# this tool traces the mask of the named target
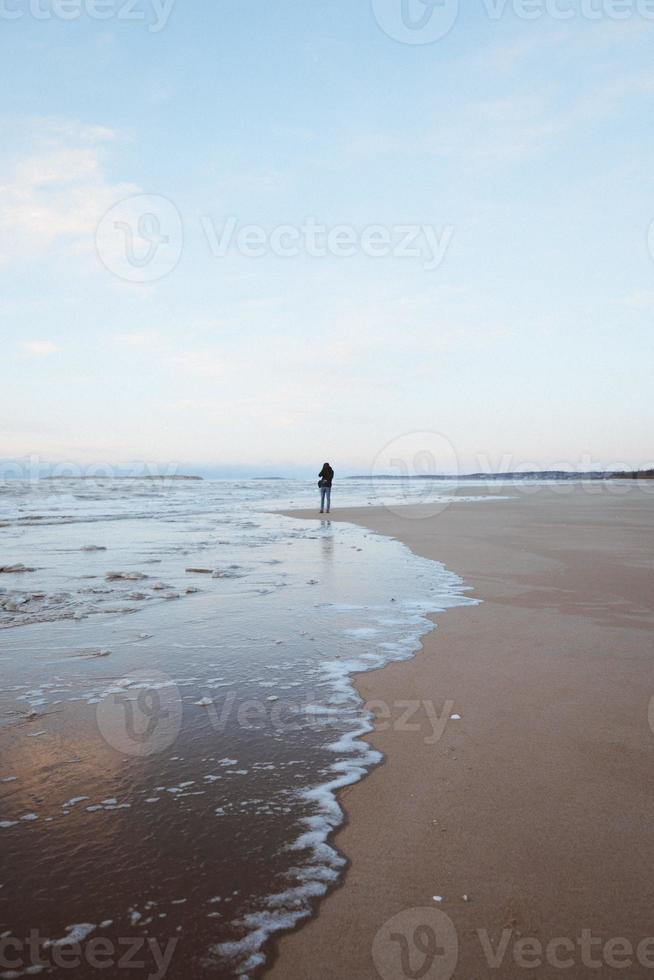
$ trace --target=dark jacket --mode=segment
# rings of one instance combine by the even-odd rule
[[[328,465],[324,466],[319,474],[319,476],[326,486],[331,488],[334,475],[334,470]]]

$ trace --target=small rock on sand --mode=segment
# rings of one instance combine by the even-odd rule
[[[139,580],[147,578],[146,574],[139,572],[129,572],[111,571],[106,573],[105,577],[108,581],[125,580]]]

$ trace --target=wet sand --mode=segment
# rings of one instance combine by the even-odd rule
[[[281,980],[438,978],[519,977],[654,976],[654,925],[654,830],[654,734],[647,718],[654,687],[654,489],[599,484],[518,492],[514,499],[452,505],[433,517],[416,509],[359,508],[333,512],[332,520],[355,522],[405,542],[416,553],[439,560],[462,577],[483,604],[444,612],[416,658],[358,678],[363,699],[385,702],[390,712],[369,739],[387,758],[368,778],[340,794],[349,820],[334,840],[351,863],[344,884],[322,902],[318,916],[280,941],[277,959],[266,975]],[[386,921],[404,910],[434,908],[449,915],[458,936],[458,961],[453,973],[452,936],[440,932],[438,956],[415,948],[416,927],[429,921],[429,913],[409,913],[393,930],[395,938],[375,937]],[[499,966],[490,966],[482,943],[485,936],[495,949],[504,937],[506,950]],[[434,712],[443,717],[448,719],[440,738],[435,739]],[[409,959],[401,966],[399,934],[405,935]],[[402,722],[408,702],[420,708]],[[623,936],[630,945],[605,943]]]

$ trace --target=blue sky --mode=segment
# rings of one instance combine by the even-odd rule
[[[3,0],[0,45],[5,78],[0,155],[0,317],[4,352],[0,365],[0,457],[115,464],[138,460],[193,466],[293,470],[331,459],[340,471],[368,471],[386,448],[414,432],[435,433],[454,450],[460,468],[645,465],[654,458],[651,383],[654,264],[647,242],[654,209],[651,49],[654,23],[634,1],[620,21],[610,0],[588,0],[564,21],[551,5],[532,21],[513,2],[488,15],[490,0],[469,1],[446,36],[430,43],[403,43],[383,30],[379,19],[396,17],[402,0],[229,0],[170,0],[165,22],[148,0],[105,0],[106,20],[97,20],[89,0],[64,0],[79,16],[67,21],[44,0]],[[214,255],[205,228],[219,233],[228,219],[268,236],[283,225],[298,235],[297,255],[277,255],[267,239],[258,258],[234,247]],[[125,265],[124,235],[145,211],[159,222],[161,266]],[[354,236],[353,255],[308,254],[301,229],[309,217],[329,230],[342,225]],[[391,254],[367,255],[361,238],[373,226],[389,237]],[[399,226],[415,227],[421,254],[395,255]],[[446,246],[435,268],[422,230],[427,227]],[[149,224],[134,251],[147,257]],[[422,0],[408,0],[416,15],[428,11]]]

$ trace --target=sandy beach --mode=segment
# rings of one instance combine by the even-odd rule
[[[321,903],[319,916],[281,940],[276,961],[267,975],[280,980],[348,980],[508,976],[652,976],[654,972],[653,857],[652,836],[654,735],[647,716],[654,689],[654,566],[654,496],[646,488],[600,484],[506,491],[513,499],[450,506],[434,516],[417,508],[336,510],[331,516],[401,540],[417,554],[436,559],[461,576],[482,604],[443,613],[415,659],[357,678],[363,699],[377,703],[378,725],[370,740],[386,759],[366,780],[340,793],[348,820],[334,840],[351,863],[344,883]],[[436,934],[436,953],[424,939]]]

